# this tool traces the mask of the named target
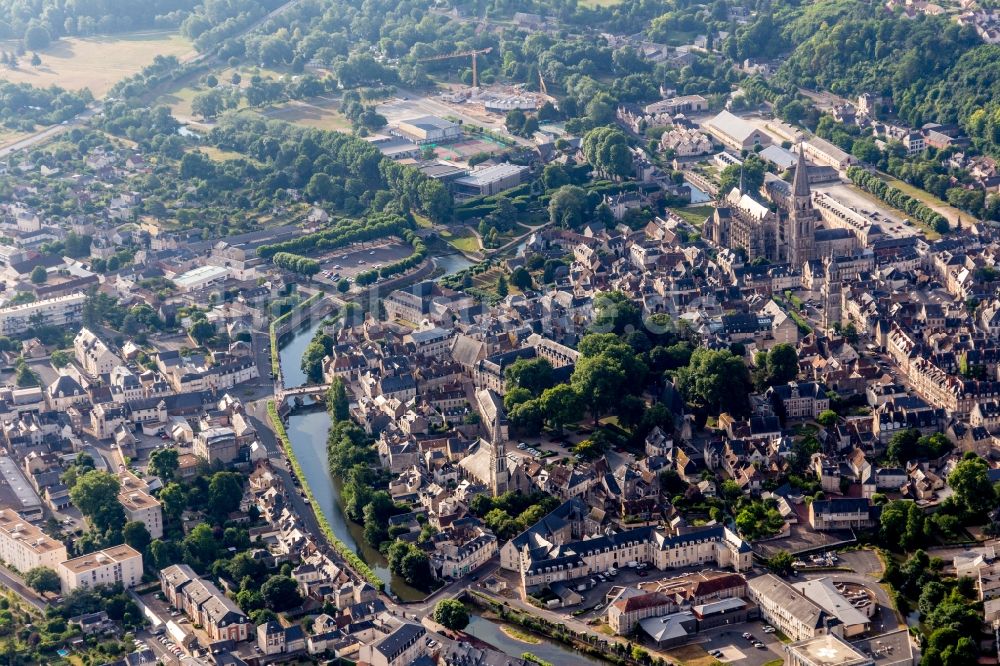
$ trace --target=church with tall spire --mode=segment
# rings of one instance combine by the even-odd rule
[[[791,199],[786,203],[786,213],[784,223],[787,241],[787,247],[784,259],[795,267],[800,267],[805,263],[816,258],[815,246],[816,226],[820,216],[812,204],[811,191],[808,180],[808,166],[804,156],[802,144],[800,144],[792,185]]]
[[[858,237],[846,228],[820,228],[821,214],[814,205],[809,179],[809,168],[801,143],[798,149],[791,184],[772,174],[766,174],[762,191],[746,192],[741,170],[740,185],[727,192],[720,192],[720,199],[713,214],[703,228],[703,237],[721,248],[744,251],[746,260],[764,259],[772,263],[788,263],[796,270],[801,270],[805,264],[828,257],[850,255],[860,247]]]

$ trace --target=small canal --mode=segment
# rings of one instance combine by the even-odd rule
[[[465,632],[512,657],[519,657],[525,652],[530,652],[541,659],[554,665],[581,664],[606,665],[605,661],[578,652],[570,648],[546,638],[532,634],[539,643],[529,643],[511,637],[501,629],[501,625],[478,614],[471,614],[469,624]]]
[[[708,194],[693,184],[689,181],[685,181],[685,184],[690,188],[691,194],[690,204],[699,204],[711,201],[713,199]]]
[[[317,405],[297,409],[289,416],[286,429],[291,443],[313,494],[329,522],[335,535],[355,551],[387,585],[387,589],[405,601],[420,600],[426,594],[409,586],[401,579],[391,574],[386,559],[364,540],[363,527],[348,520],[344,513],[340,495],[340,481],[332,478],[328,470],[326,442],[331,420],[326,411]],[[323,321],[312,321],[286,340],[279,353],[285,386],[291,388],[304,384],[307,380],[300,367],[300,362],[306,347]]]

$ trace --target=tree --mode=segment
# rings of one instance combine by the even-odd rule
[[[785,576],[791,573],[793,569],[792,564],[794,557],[788,551],[780,550],[767,560],[767,565],[769,569],[779,575]]]
[[[712,350],[700,348],[695,350],[687,367],[679,369],[676,374],[676,386],[686,400],[700,404],[711,410],[719,410],[741,415],[748,411],[748,396],[752,390],[749,374],[741,359],[732,355],[728,350]]]
[[[145,552],[146,547],[151,543],[151,536],[145,524],[138,521],[130,521],[125,523],[122,529],[122,533],[125,543],[141,553]]]
[[[440,624],[449,629],[456,631],[461,631],[469,624],[469,615],[467,610],[462,602],[456,599],[443,599],[436,604],[433,614],[433,619]]]
[[[611,356],[602,354],[591,357],[582,357],[578,360],[571,377],[571,385],[587,405],[593,419],[596,424],[601,414],[605,413],[621,395],[629,378],[620,362]]]
[[[549,206],[549,215],[551,223],[566,228],[576,228],[584,224],[584,213],[587,207],[587,192],[581,188],[573,185],[564,185],[555,192],[550,199]]]
[[[836,424],[838,420],[838,415],[833,410],[823,410],[817,418],[817,422],[828,428]]]
[[[216,330],[214,325],[206,319],[200,319],[192,324],[190,331],[191,338],[199,345],[204,345],[215,336]]]
[[[559,384],[542,392],[539,400],[546,419],[554,430],[560,432],[565,425],[576,422],[582,417],[583,403],[577,390],[571,384]]]
[[[775,384],[783,384],[795,379],[798,374],[798,359],[795,346],[789,343],[780,343],[768,350],[766,365],[770,383]]]
[[[40,266],[35,266],[30,275],[30,279],[33,284],[44,284],[47,280],[47,271],[43,266],[39,265]]]
[[[159,494],[158,498],[163,506],[164,515],[168,518],[174,520],[179,519],[187,505],[187,495],[183,486],[175,482],[171,482],[166,484]]]
[[[31,55],[30,63],[33,67],[37,67],[41,65],[42,61],[40,57],[36,51]]]
[[[602,126],[591,130],[585,135],[582,144],[582,151],[589,164],[596,170],[612,178],[623,179],[632,175],[633,167],[632,154],[629,149],[627,137],[621,130],[614,126]]]
[[[24,35],[23,45],[26,50],[34,51],[43,50],[49,46],[51,42],[51,36],[48,30],[44,26],[37,24],[33,24],[27,28]]]
[[[504,275],[500,275],[497,280],[496,289],[496,294],[501,298],[506,298],[509,292],[508,284]]]
[[[200,523],[193,528],[183,540],[181,546],[185,563],[200,572],[206,571],[211,563],[216,559],[220,545],[217,541],[210,526],[205,523]]]
[[[507,367],[504,374],[506,380],[511,387],[526,389],[529,393],[529,397],[539,396],[546,389],[554,385],[553,367],[547,359],[540,357],[529,359],[518,359]]]
[[[120,489],[119,479],[113,474],[98,470],[91,470],[79,476],[75,484],[70,491],[70,499],[99,533],[105,534],[113,530],[119,530],[125,521],[124,511],[117,499]]]
[[[40,593],[50,592],[54,593],[59,592],[61,588],[59,576],[55,571],[47,567],[40,566],[29,570],[24,576],[25,583],[34,590]]]
[[[349,401],[343,380],[339,377],[335,377],[331,382],[327,394],[327,408],[332,418],[336,421],[346,421],[350,419],[349,406]]]
[[[955,501],[964,512],[977,518],[985,516],[987,512],[996,506],[997,498],[988,476],[989,467],[986,461],[969,451],[956,466],[948,478],[948,484],[954,492]]]
[[[523,292],[530,290],[534,287],[532,278],[529,272],[523,267],[517,267],[511,274],[510,283]]]
[[[747,194],[755,198],[760,198],[760,189],[763,185],[766,165],[757,155],[748,155],[742,165],[734,164],[727,166],[722,172],[720,177],[719,196],[724,198],[735,188],[739,188],[742,182],[742,193]]]
[[[260,590],[267,607],[279,612],[288,610],[299,606],[302,602],[296,581],[288,576],[280,575],[273,575],[265,581]]]
[[[179,454],[176,448],[162,448],[154,451],[150,454],[148,468],[148,472],[158,477],[165,483],[173,480],[174,474],[179,466]]]
[[[219,115],[225,107],[225,103],[221,91],[217,90],[212,90],[195,95],[191,102],[191,108],[192,112],[206,118],[213,118]]]
[[[219,471],[212,475],[208,488],[208,506],[211,512],[221,520],[238,509],[243,495],[243,476],[234,472]]]

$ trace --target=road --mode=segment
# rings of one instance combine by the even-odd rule
[[[0,158],[4,158],[15,152],[29,148],[46,141],[68,130],[79,126],[83,123],[89,121],[101,108],[99,104],[94,103],[78,115],[62,124],[49,127],[21,140],[0,148]]]
[[[36,609],[44,613],[48,607],[48,603],[36,593],[27,586],[21,579],[5,568],[0,567],[0,584],[11,590]]]

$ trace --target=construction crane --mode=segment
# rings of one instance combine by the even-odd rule
[[[478,50],[468,50],[445,55],[436,56],[420,59],[419,62],[424,62],[437,61],[461,57],[471,56],[472,68],[472,88],[478,88],[478,83],[477,60],[478,55],[484,55],[492,52],[492,47]]]

